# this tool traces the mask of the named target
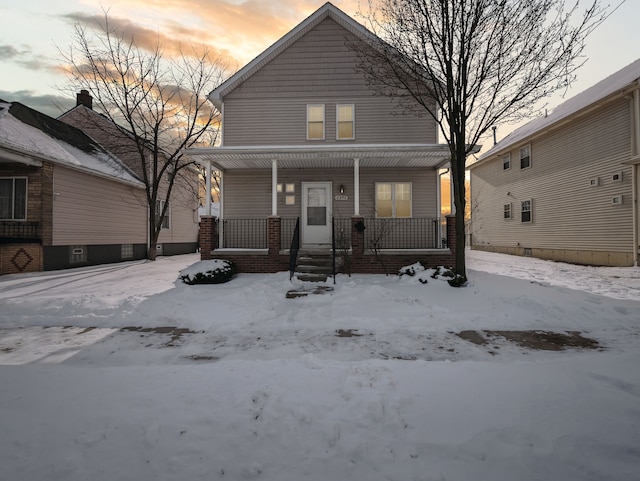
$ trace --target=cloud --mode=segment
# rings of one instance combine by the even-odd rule
[[[76,99],[67,97],[60,95],[37,95],[31,90],[26,90],[10,91],[0,90],[0,98],[5,101],[10,102],[16,101],[52,117],[57,117],[75,106]]]
[[[111,26],[133,38],[139,47],[151,50],[160,42],[166,55],[175,56],[194,46],[197,53],[207,48],[213,58],[220,58],[227,64],[240,67],[258,55],[318,8],[322,4],[315,0],[112,0],[109,15]],[[80,13],[64,15],[66,20],[93,27],[104,24],[104,16],[102,12],[96,15]],[[339,0],[334,3],[352,16],[358,9],[359,0]]]
[[[11,59],[16,57],[24,53],[20,51],[13,46],[11,45],[0,45],[0,60]]]

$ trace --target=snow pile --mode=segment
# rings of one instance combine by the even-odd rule
[[[440,481],[637,480],[640,464],[640,279],[637,268],[591,268],[485,253],[469,252],[469,286],[456,290],[417,264],[412,266],[415,276],[339,275],[333,293],[286,300],[288,274],[240,274],[227,284],[187,286],[178,277],[199,261],[195,255],[37,274],[0,277],[0,364],[0,390],[3,472],[10,479],[85,481],[203,479],[260,480],[436,480]],[[462,330],[485,332],[502,329],[564,332],[577,331],[599,342],[600,349],[548,352],[517,348],[492,338],[488,346],[478,346],[455,335]],[[579,279],[581,289],[570,288]]]

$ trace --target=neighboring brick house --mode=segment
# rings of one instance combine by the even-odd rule
[[[184,168],[175,182],[169,203],[168,214],[163,223],[156,247],[158,255],[172,255],[196,252],[198,245],[199,218],[198,213],[198,197],[199,175],[196,168]],[[83,131],[115,155],[133,171],[140,179],[144,178],[137,146],[133,136],[125,130],[115,125],[106,117],[93,110],[93,101],[88,91],[82,90],[77,96],[77,103],[74,108],[61,115],[58,119]],[[164,199],[168,182],[164,178],[159,189],[160,198]],[[160,210],[163,200],[157,200],[156,212]],[[148,155],[152,156],[152,150],[148,148]],[[161,157],[160,164],[166,162]]]
[[[534,120],[513,132],[488,151],[471,168],[472,217],[471,236],[473,249],[536,257],[581,264],[611,266],[637,266],[640,249],[640,216],[638,204],[640,185],[640,59],[565,102],[546,116]]]
[[[450,157],[448,146],[437,143],[437,123],[427,115],[418,116],[401,109],[393,98],[382,96],[369,85],[365,74],[356,69],[360,59],[354,46],[375,38],[372,33],[330,3],[327,3],[212,92],[209,98],[222,113],[222,146],[208,149],[190,149],[186,152],[204,166],[221,172],[221,199],[219,219],[204,217],[201,241],[201,258],[222,257],[235,261],[241,271],[270,272],[289,269],[289,252],[298,218],[301,248],[315,251],[330,250],[334,239],[341,252],[349,252],[351,272],[380,272],[385,268],[390,270],[419,260],[428,265],[453,265],[455,241],[453,221],[447,227],[440,213],[440,171],[448,165]]]
[[[142,184],[128,168],[80,130],[16,102],[9,103],[0,100],[0,274],[58,269],[145,258],[146,254],[146,210],[141,202],[144,193]]]

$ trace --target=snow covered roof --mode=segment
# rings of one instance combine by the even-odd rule
[[[361,38],[375,38],[374,34],[329,2],[327,2],[288,33],[249,63],[215,89],[209,95],[210,101],[220,110],[222,103],[222,98],[241,84],[294,43],[324,20],[330,18],[353,34]]]
[[[0,147],[9,158],[19,162],[40,166],[42,159],[114,180],[142,187],[142,182],[134,176],[126,166],[80,130],[17,102],[8,103],[0,100]]]
[[[614,95],[637,83],[640,78],[640,58],[634,62],[582,92],[564,102],[546,116],[535,119],[514,131],[482,155],[478,161],[471,168],[475,167],[483,161],[532,136],[544,130],[573,115],[578,114],[585,109]]]

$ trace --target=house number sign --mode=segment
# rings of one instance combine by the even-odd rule
[[[346,195],[336,195],[335,198],[336,201],[344,201],[348,200],[348,196]]]

